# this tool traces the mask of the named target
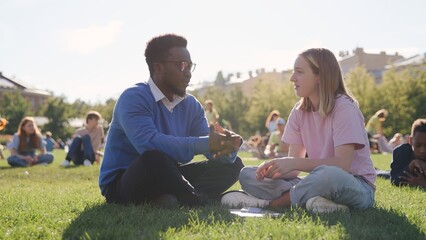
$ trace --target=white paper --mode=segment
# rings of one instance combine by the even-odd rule
[[[272,212],[274,211],[265,210],[261,208],[251,207],[247,208],[237,209],[230,209],[230,213],[242,217],[268,217],[266,216],[273,217],[281,217],[282,215],[282,213]]]

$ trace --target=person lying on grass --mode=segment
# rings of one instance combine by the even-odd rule
[[[221,202],[226,205],[239,206],[253,206],[281,208],[287,208],[291,206],[305,207],[314,212],[329,212],[341,210],[370,208],[374,206],[376,173],[370,156],[367,133],[364,127],[364,119],[355,99],[350,95],[344,84],[340,68],[336,58],[330,50],[320,49],[309,49],[300,54],[295,61],[293,73],[290,79],[293,83],[296,93],[301,99],[294,107],[289,116],[282,140],[290,145],[288,157],[279,158],[268,161],[257,167],[246,167],[242,169],[239,179],[244,192],[232,192],[224,194]],[[306,177],[302,179],[298,177],[301,171],[311,173]]]
[[[399,186],[404,185],[415,186],[419,186],[426,190],[426,119],[417,119],[412,125],[411,135],[409,138],[409,143],[403,144],[396,148],[393,152],[393,157],[391,165],[391,172],[390,172],[392,184]]]

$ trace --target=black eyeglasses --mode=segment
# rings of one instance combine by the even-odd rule
[[[196,66],[196,64],[194,63],[183,60],[171,61],[171,60],[169,61],[161,61],[164,63],[170,62],[175,63],[178,68],[179,68],[181,72],[184,72],[186,70],[190,70],[188,71],[193,72],[195,70]]]

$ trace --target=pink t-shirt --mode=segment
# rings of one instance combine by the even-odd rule
[[[282,141],[291,144],[298,144],[304,146],[310,159],[311,158],[323,159],[335,156],[335,147],[346,144],[355,144],[354,158],[351,165],[350,174],[362,176],[371,183],[375,185],[376,175],[370,155],[368,139],[364,125],[364,119],[357,105],[344,95],[337,95],[334,108],[326,117],[322,117],[318,112],[308,112],[297,109],[301,102],[296,103],[290,114],[283,136]]]

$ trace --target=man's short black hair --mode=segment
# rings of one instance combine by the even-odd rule
[[[169,53],[169,49],[176,47],[187,47],[187,41],[184,37],[173,34],[166,34],[162,35],[152,38],[148,43],[145,52],[146,62],[148,65],[151,77],[153,72],[153,63],[158,62],[164,61]]]

